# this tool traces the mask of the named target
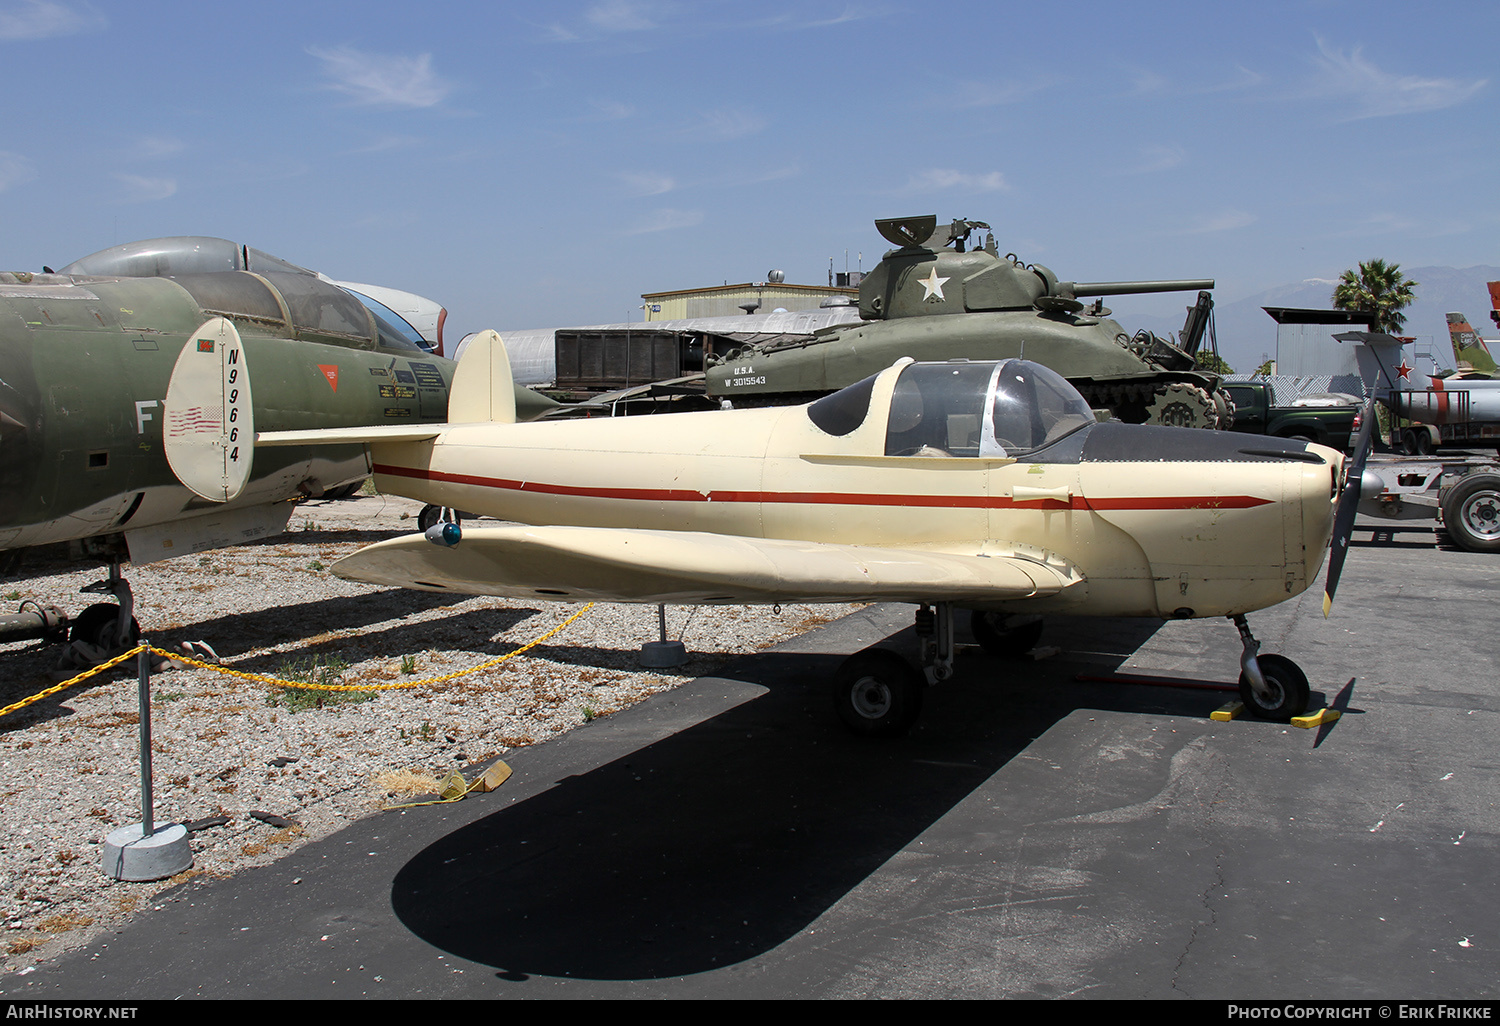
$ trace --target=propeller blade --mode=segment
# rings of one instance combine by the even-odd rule
[[[1343,567],[1361,495],[1362,477],[1367,458],[1373,446],[1373,426],[1376,421],[1373,395],[1367,402],[1362,413],[1361,427],[1356,440],[1353,455],[1344,463],[1345,477],[1336,511],[1328,571],[1323,599],[1323,611],[1325,618],[1329,615],[1333,599]]]

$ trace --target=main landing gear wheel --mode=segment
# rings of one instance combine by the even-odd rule
[[[1463,549],[1473,552],[1500,552],[1500,474],[1475,474],[1464,478],[1443,497],[1442,508],[1444,525],[1453,541]]]
[[[1295,663],[1283,656],[1270,654],[1258,656],[1256,660],[1269,693],[1262,695],[1257,693],[1246,674],[1242,672],[1239,679],[1240,696],[1247,709],[1262,719],[1285,722],[1305,712],[1310,701],[1310,687],[1306,676]]]
[[[906,733],[920,713],[925,682],[923,676],[905,658],[888,649],[871,648],[849,656],[834,674],[833,698],[837,713],[851,732],[868,737],[895,737]]]
[[[971,614],[971,633],[984,651],[990,655],[1005,658],[1020,657],[1033,649],[1040,639],[1044,626],[1041,616],[976,610]]]
[[[121,643],[117,636],[121,609],[118,605],[110,603],[97,603],[89,606],[72,622],[69,635],[69,642],[80,642],[108,651],[123,651],[136,645],[140,636],[139,622],[132,616],[130,620],[129,637]]]
[[[460,518],[456,510],[428,504],[419,512],[418,519],[419,530],[424,533],[440,522],[458,523]]]

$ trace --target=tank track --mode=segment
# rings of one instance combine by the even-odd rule
[[[1199,385],[1183,381],[1165,382],[1157,381],[1125,383],[1074,383],[1092,407],[1108,409],[1115,419],[1125,422],[1227,430],[1233,422],[1234,404],[1222,390],[1213,392]]]

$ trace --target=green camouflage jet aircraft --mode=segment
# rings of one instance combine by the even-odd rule
[[[109,577],[84,590],[116,596],[117,602],[92,605],[72,622],[71,639],[104,651],[124,647],[135,635],[130,587],[119,572],[122,562],[143,563],[261,538],[284,530],[296,499],[355,487],[370,471],[363,447],[291,449],[263,455],[249,471],[255,431],[445,421],[454,363],[423,351],[339,286],[300,273],[228,271],[161,277],[96,277],[0,272],[0,567],[27,546],[74,542],[73,554],[109,563]],[[51,611],[0,617],[0,641],[38,635],[57,638],[67,619]],[[518,388],[519,416],[536,415],[551,401]],[[222,404],[184,403],[183,394],[201,394],[205,381],[214,381]],[[255,371],[252,397],[247,369]]]

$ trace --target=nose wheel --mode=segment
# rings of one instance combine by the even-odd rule
[[[1284,723],[1306,711],[1310,700],[1310,686],[1305,674],[1291,659],[1275,654],[1259,655],[1260,644],[1253,636],[1243,615],[1231,617],[1241,635],[1243,650],[1241,658],[1242,671],[1239,680],[1240,697],[1248,711],[1260,718]]]
[[[60,655],[57,667],[59,671],[77,670],[96,665],[135,646],[139,642],[140,627],[133,615],[133,595],[129,582],[121,575],[119,562],[110,562],[108,578],[83,587],[83,593],[114,595],[117,604],[103,602],[90,605],[73,621],[69,634],[69,643]]]

